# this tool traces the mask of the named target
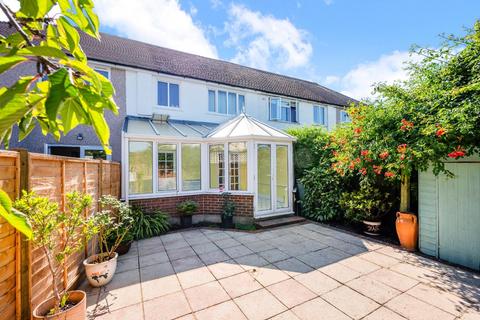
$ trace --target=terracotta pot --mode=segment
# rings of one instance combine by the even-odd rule
[[[364,220],[363,223],[365,227],[364,232],[365,234],[375,236],[379,236],[380,234],[381,221],[370,221]]]
[[[68,294],[69,294],[68,301],[76,304],[74,306],[64,311],[58,313],[54,315],[50,315],[46,316],[49,312],[54,306],[54,297],[44,301],[34,309],[32,316],[34,320],[46,319],[57,320],[86,320],[86,296],[85,292],[78,290],[74,291],[69,291]]]
[[[397,212],[396,227],[397,234],[399,238],[400,243],[402,247],[409,251],[415,251],[417,247],[418,231],[418,222],[417,217],[415,214],[403,212]]]
[[[98,255],[93,255],[83,261],[84,266],[87,279],[90,285],[94,287],[99,287],[105,285],[111,281],[116,270],[118,254],[116,251],[114,257],[104,262],[98,263],[93,263],[96,259]]]

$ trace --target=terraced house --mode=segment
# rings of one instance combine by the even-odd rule
[[[112,155],[106,156],[90,128],[78,127],[57,142],[50,136],[44,137],[38,128],[26,139],[18,144],[15,133],[10,147],[22,147],[34,152],[68,156],[114,159],[122,162],[122,193],[124,199],[148,209],[162,209],[174,217],[177,203],[188,198],[199,202],[199,214],[194,219],[217,221],[221,210],[221,191],[229,191],[237,204],[236,221],[293,213],[292,193],[294,183],[292,149],[293,138],[282,130],[293,126],[316,125],[330,129],[340,122],[349,120],[344,109],[354,100],[316,83],[255,69],[224,61],[207,58],[102,33],[101,43],[86,36],[82,40],[82,46],[92,65],[99,72],[111,80],[116,90],[116,101],[120,108],[118,118],[108,113],[107,118],[110,126]],[[8,73],[0,81],[0,85],[8,85],[12,80]],[[10,33],[7,24],[1,23],[0,30],[2,34]],[[33,66],[26,65],[22,71],[28,73]]]

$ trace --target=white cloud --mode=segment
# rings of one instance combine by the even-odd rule
[[[232,60],[234,62],[248,65],[253,67],[272,70],[289,70],[295,68],[303,67],[308,64],[313,51],[311,43],[307,40],[308,34],[306,31],[299,29],[287,19],[278,19],[270,15],[265,15],[257,11],[253,11],[242,5],[232,4],[229,9],[229,18],[225,26],[228,37],[226,44],[236,49],[236,54]]]
[[[420,58],[417,56],[411,56],[409,52],[403,51],[395,51],[389,54],[382,55],[379,59],[360,64],[341,77],[335,76],[327,76],[323,82],[327,85],[335,84],[341,92],[351,97],[358,99],[369,97],[372,93],[374,84],[380,82],[392,83],[398,80],[405,80],[408,75],[405,63],[409,61],[415,61]]]
[[[203,29],[193,21],[192,17],[196,12],[196,8],[190,6],[190,14],[183,10],[177,0],[137,0],[133,3],[128,0],[97,0],[95,3],[95,10],[99,16],[100,20],[102,26],[106,26],[115,30],[121,35],[129,38],[154,44],[178,50],[215,58],[218,57],[216,48],[207,38]]]
[[[211,7],[214,9],[216,9],[222,6],[223,4],[221,0],[210,0]]]

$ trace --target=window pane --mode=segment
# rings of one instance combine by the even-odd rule
[[[152,146],[152,142],[129,142],[129,194],[141,194],[152,193],[153,165],[152,154],[153,156]]]
[[[229,91],[228,96],[228,113],[231,114],[236,114],[237,112],[237,108],[236,93],[230,93]]]
[[[245,142],[238,143],[229,143],[229,184],[230,190],[240,190],[244,191],[247,190],[247,147]]]
[[[169,106],[174,107],[179,107],[179,85],[177,84],[169,84],[169,97],[170,101],[169,102]]]
[[[158,81],[157,86],[157,104],[161,106],[167,106],[168,92],[168,85],[167,83]]]
[[[108,79],[110,78],[109,73],[109,71],[108,70],[100,69],[93,69],[98,73],[99,73],[103,76]]]
[[[314,123],[319,124],[325,124],[325,108],[323,107],[318,106],[314,106]]]
[[[184,191],[199,190],[201,189],[201,149],[200,144],[182,144],[182,188]]]
[[[245,97],[244,95],[240,95],[238,96],[239,102],[239,111],[240,113],[245,111]]]
[[[290,108],[285,108],[287,107],[282,106],[281,111],[281,120],[284,121],[290,121]]]
[[[176,190],[177,183],[176,166],[176,145],[170,144],[158,144],[158,185],[157,187],[158,191]]]
[[[215,91],[213,90],[208,90],[208,110],[211,112],[215,112],[216,107],[215,98]]]
[[[258,192],[257,197],[257,203],[259,211],[272,209],[271,208],[271,149],[270,145],[258,145],[257,150],[257,162],[258,166],[257,175],[258,178],[257,183]]]
[[[276,152],[276,191],[277,205],[276,203],[277,208],[284,208],[288,207],[288,146],[283,146],[277,145]]]
[[[270,120],[278,120],[279,99],[277,98],[270,98]]]
[[[85,158],[94,159],[107,159],[105,151],[103,150],[85,149]]]
[[[226,114],[227,112],[227,93],[224,91],[218,91],[218,112]]]
[[[297,121],[297,110],[296,106],[292,106],[290,109],[290,121],[296,123]]]
[[[211,145],[209,148],[209,157],[210,179],[210,188],[213,189],[224,188],[225,184],[225,177],[224,154],[224,144],[218,145]]]

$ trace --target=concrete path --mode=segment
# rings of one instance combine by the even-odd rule
[[[94,289],[83,283],[82,288],[88,292],[88,311],[90,319],[205,319],[209,320],[264,319],[361,319],[374,320],[387,319],[438,320],[449,319],[480,320],[480,274],[469,272],[349,234],[311,223],[255,233],[203,229],[196,229],[172,233],[134,243],[130,252],[120,258],[116,274],[112,282],[102,289]]]

